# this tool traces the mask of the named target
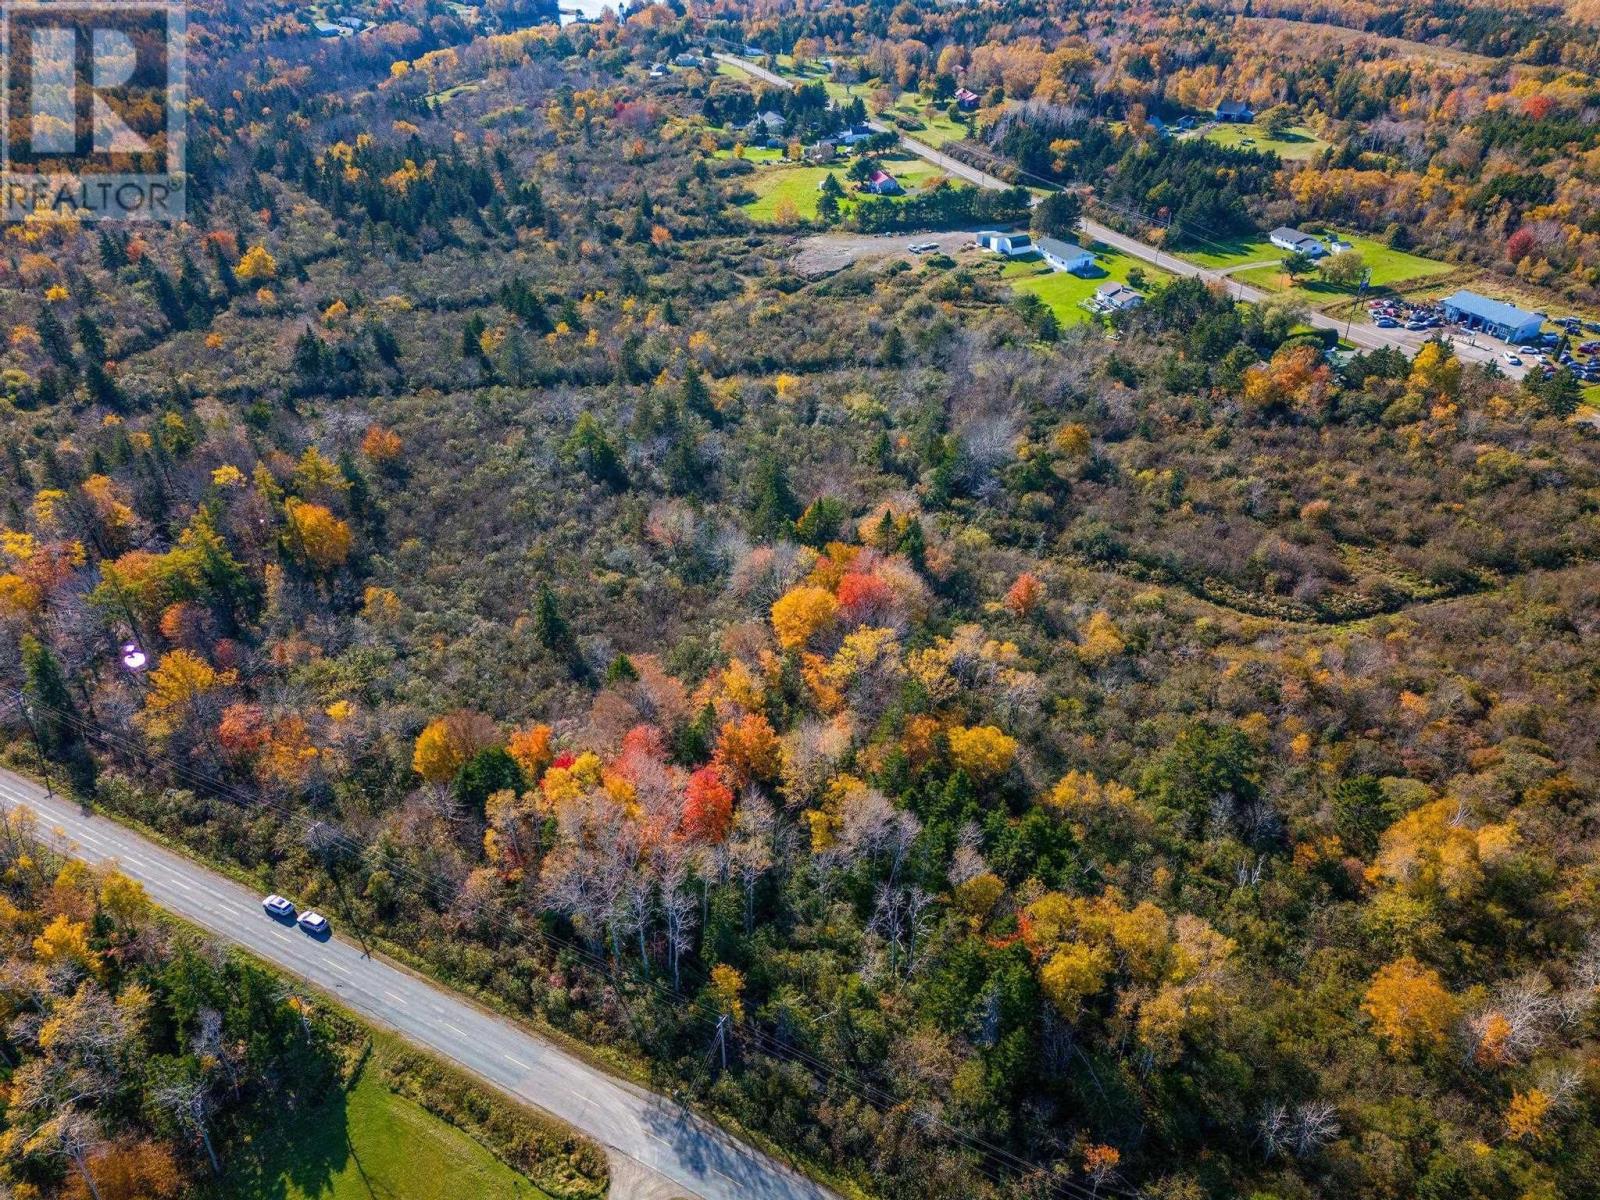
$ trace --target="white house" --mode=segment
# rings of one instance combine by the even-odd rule
[[[1095,268],[1096,263],[1093,255],[1082,247],[1049,237],[1041,237],[1036,244],[1043,257],[1054,269],[1080,275],[1087,274]]]
[[[1269,233],[1269,240],[1272,245],[1292,253],[1301,253],[1313,258],[1318,258],[1328,255],[1328,250],[1321,240],[1313,236],[1288,227],[1278,227]]]
[[[1140,293],[1122,283],[1108,282],[1097,289],[1090,303],[1091,308],[1103,313],[1112,313],[1131,310],[1142,305],[1145,299]]]
[[[1032,252],[1035,248],[1029,233],[1007,233],[993,230],[979,232],[976,236],[976,243],[979,248],[1008,256],[1018,256]]]
[[[877,132],[865,123],[858,123],[850,126],[833,136],[832,141],[851,147],[872,137]]]

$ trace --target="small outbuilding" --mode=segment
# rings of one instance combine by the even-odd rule
[[[863,184],[863,189],[877,196],[892,196],[904,194],[904,189],[894,177],[884,170],[880,169],[873,173]]]
[[[979,248],[1007,256],[1017,256],[1031,253],[1035,248],[1029,233],[1009,233],[998,231],[980,231],[976,236],[976,243]]]

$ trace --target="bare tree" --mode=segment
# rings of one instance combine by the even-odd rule
[[[89,1160],[105,1141],[97,1123],[92,1116],[68,1105],[59,1111],[41,1126],[24,1146],[27,1151],[38,1153],[51,1153],[70,1160],[79,1172],[93,1200],[100,1200],[100,1192],[89,1166]]]
[[[170,1114],[179,1126],[202,1144],[207,1154],[214,1174],[221,1175],[221,1167],[211,1137],[209,1125],[216,1105],[209,1084],[199,1072],[177,1075],[153,1090],[151,1097],[157,1106]]]

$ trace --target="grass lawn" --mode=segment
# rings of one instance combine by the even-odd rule
[[[944,107],[925,103],[917,93],[902,93],[899,100],[891,111],[884,114],[884,124],[892,124],[895,116],[908,118],[922,125],[922,129],[902,130],[919,141],[938,147],[950,142],[964,139],[968,134],[967,126],[951,118]]]
[[[1225,269],[1253,263],[1279,262],[1286,252],[1270,243],[1265,236],[1251,238],[1240,238],[1213,245],[1208,243],[1195,247],[1185,248],[1178,252],[1178,256],[1189,262],[1211,269]]]
[[[841,201],[841,212],[847,215],[856,203],[856,195],[847,176],[849,159],[827,166],[780,165],[760,168],[755,175],[746,177],[743,181],[756,196],[755,200],[741,207],[753,220],[770,222],[775,220],[778,206],[785,198],[793,201],[800,218],[811,219],[816,217],[820,183],[831,171],[845,188],[846,194]],[[914,156],[884,156],[882,161],[886,169],[897,178],[910,196],[945,174],[940,168]]]
[[[1232,271],[1231,277],[1270,292],[1293,292],[1309,304],[1324,303],[1355,294],[1355,289],[1339,289],[1309,274],[1293,285],[1280,265],[1287,253],[1263,236],[1181,250],[1180,256],[1187,261],[1212,269],[1244,268]],[[1371,288],[1381,289],[1406,281],[1444,274],[1456,269],[1451,265],[1393,249],[1374,239],[1346,233],[1342,235],[1352,244],[1371,270]]]
[[[746,146],[742,156],[745,161],[756,163],[782,163],[786,157],[786,150],[769,147],[758,147]],[[712,157],[718,159],[730,159],[734,157],[732,148],[714,150]]]
[[[375,1067],[367,1068],[353,1087],[316,1110],[287,1117],[279,1127],[257,1135],[249,1146],[233,1148],[225,1177],[210,1193],[214,1200],[463,1200],[550,1200],[547,1194],[495,1158],[486,1148],[409,1100],[389,1092]]]
[[[1398,283],[1444,274],[1454,269],[1451,265],[1390,248],[1381,242],[1356,235],[1344,234],[1371,270],[1370,288],[1381,290]],[[1337,287],[1313,275],[1302,276],[1297,282],[1292,282],[1276,260],[1272,265],[1249,268],[1235,272],[1233,277],[1247,284],[1275,292],[1291,292],[1311,304],[1324,303],[1357,294],[1358,289]],[[1273,246],[1279,260],[1284,256],[1282,251]]]
[[[1106,274],[1085,278],[1050,268],[1040,256],[1006,260],[1001,270],[1002,277],[1011,280],[1015,292],[1035,294],[1050,307],[1063,327],[1088,321],[1091,315],[1081,304],[1107,282],[1127,282],[1129,271],[1135,268],[1143,269],[1148,284],[1163,284],[1173,277],[1141,261],[1097,243],[1089,245]]]
[[[1274,138],[1259,124],[1218,123],[1200,135],[1223,146],[1261,151],[1272,151],[1285,161],[1307,160],[1329,144],[1313,136],[1310,130],[1302,126],[1292,126],[1280,137]],[[1245,145],[1248,140],[1254,144]]]

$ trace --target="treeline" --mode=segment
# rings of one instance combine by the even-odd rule
[[[1229,148],[1205,139],[1140,138],[1073,110],[1041,105],[1007,117],[995,125],[989,135],[992,146],[1031,173],[1063,183],[1092,183],[1102,201],[1138,223],[1167,226],[1175,243],[1251,234],[1258,228],[1246,201],[1268,194],[1281,161],[1272,153]]]
[[[930,228],[953,228],[972,223],[1007,226],[1026,222],[1029,211],[1030,196],[1025,188],[1015,187],[999,192],[967,186],[946,185],[903,199],[865,198],[858,204],[853,217],[854,225],[863,232],[871,233]]]

